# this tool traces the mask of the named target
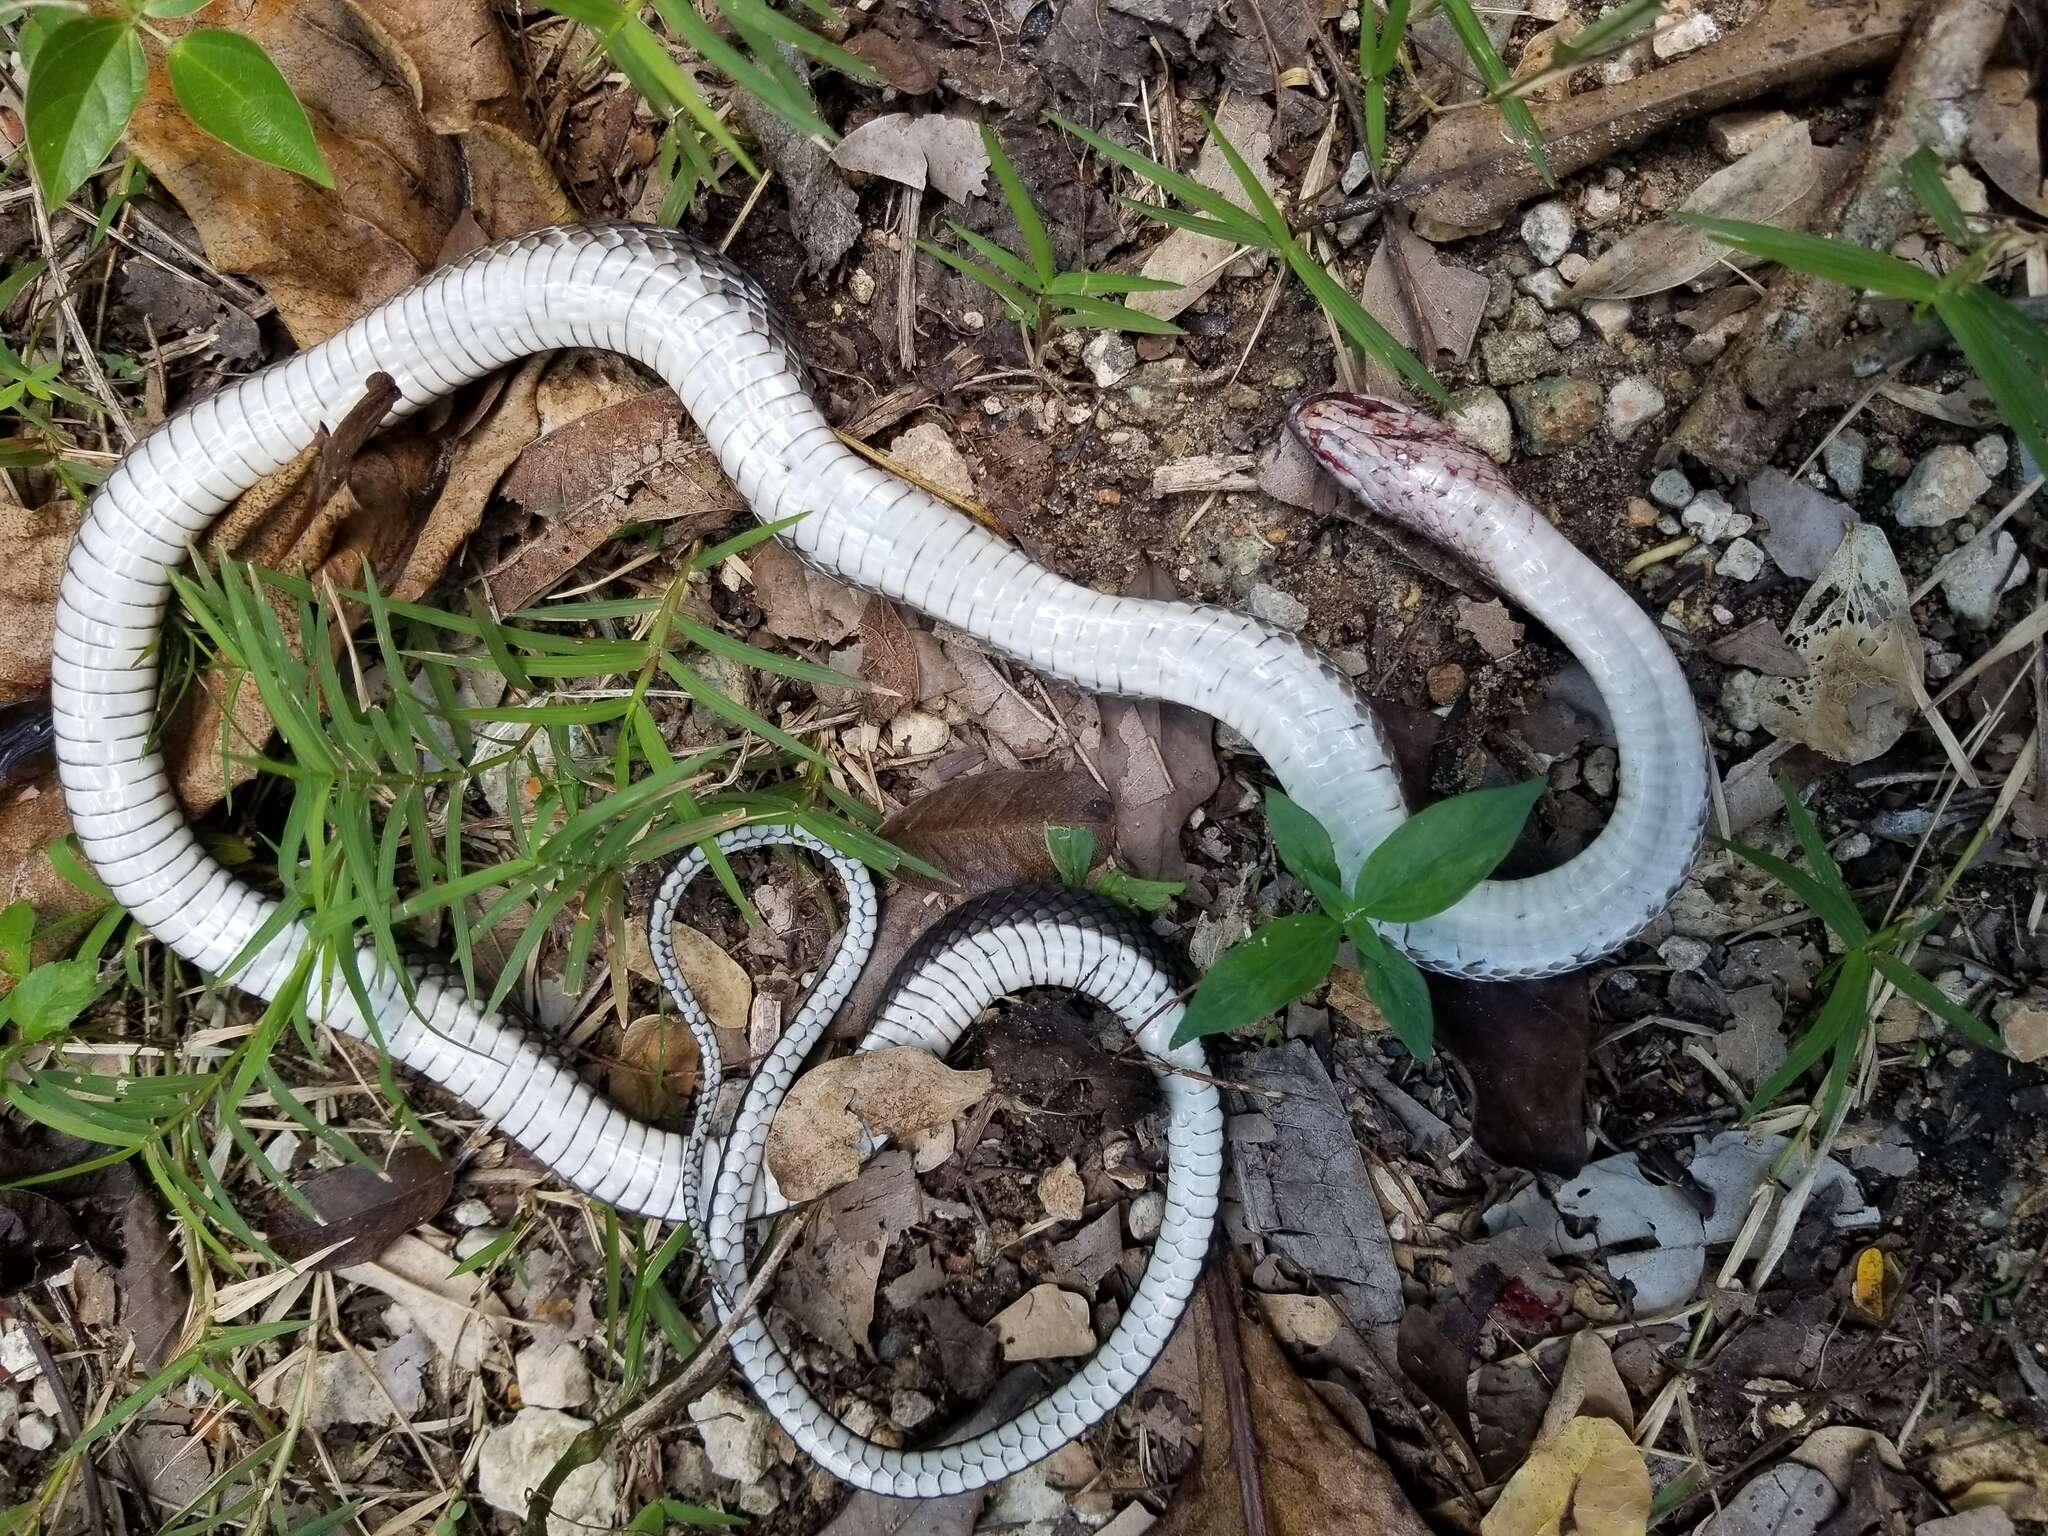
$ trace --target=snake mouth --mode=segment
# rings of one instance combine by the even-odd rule
[[[1366,394],[1335,391],[1312,396],[1297,403],[1290,412],[1290,425],[1297,435],[1326,465],[1337,470],[1363,450],[1404,459],[1442,448],[1447,442],[1463,448],[1462,441],[1438,423],[1397,402]]]

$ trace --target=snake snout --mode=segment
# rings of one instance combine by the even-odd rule
[[[1498,494],[1514,494],[1496,467],[1483,452],[1433,417],[1394,401],[1357,393],[1331,392],[1303,399],[1290,411],[1291,428],[1324,467],[1345,486],[1382,512],[1401,515],[1411,502],[1426,502],[1449,480],[1473,481]]]

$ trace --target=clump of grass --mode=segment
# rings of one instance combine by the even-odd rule
[[[1060,270],[1044,222],[995,135],[985,125],[980,132],[993,172],[1022,233],[1029,259],[1022,258],[955,221],[948,221],[957,236],[984,259],[980,263],[926,240],[918,240],[919,248],[993,292],[1022,331],[1026,351],[1034,367],[1039,366],[1045,343],[1057,329],[1081,327],[1161,334],[1181,334],[1177,325],[1102,296],[1174,291],[1179,284],[1132,274]]]

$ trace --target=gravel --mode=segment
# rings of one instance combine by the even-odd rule
[[[1950,611],[1963,621],[1984,627],[1994,622],[2002,597],[2025,583],[2030,569],[2011,534],[2001,528],[1994,536],[1973,540],[1943,573],[1939,583]]]
[[[1634,375],[1618,381],[1610,392],[1606,404],[1605,420],[1608,431],[1618,441],[1625,440],[1664,411],[1666,403],[1665,396],[1649,379]]]
[[[1842,495],[1853,499],[1861,493],[1865,480],[1865,470],[1868,447],[1867,439],[1853,428],[1845,428],[1834,436],[1823,449],[1822,462],[1828,476]]]
[[[1676,467],[1662,470],[1653,479],[1650,486],[1650,498],[1660,505],[1673,510],[1682,509],[1694,499],[1695,489],[1684,472]]]
[[[1707,490],[1698,493],[1682,510],[1681,519],[1684,526],[1706,543],[1718,543],[1738,530],[1733,526],[1738,515],[1725,497],[1717,491]]]
[[[1269,583],[1254,584],[1247,595],[1247,604],[1254,615],[1280,628],[1290,631],[1297,631],[1308,621],[1309,609],[1305,603]]]
[[[1603,396],[1598,385],[1589,380],[1568,375],[1552,375],[1514,386],[1509,393],[1510,403],[1529,452],[1539,455],[1560,451],[1581,441],[1599,421]]]
[[[1598,300],[1586,305],[1583,311],[1585,317],[1606,341],[1612,342],[1627,332],[1632,318],[1632,308],[1628,303],[1617,300]]]
[[[1539,264],[1546,267],[1554,265],[1570,247],[1575,231],[1574,219],[1569,205],[1561,199],[1551,198],[1535,204],[1524,215],[1520,228],[1523,241]]]
[[[1764,550],[1747,537],[1736,537],[1729,543],[1725,552],[1715,568],[1717,575],[1740,582],[1752,581],[1762,574],[1765,564]]]
[[[1563,366],[1562,354],[1543,334],[1525,331],[1491,333],[1481,341],[1481,357],[1488,382],[1496,386],[1521,384],[1558,370]]]
[[[1954,443],[1936,446],[1923,456],[1903,485],[1894,494],[1890,508],[1897,523],[1907,527],[1929,527],[1945,525],[1962,516],[1990,488],[1990,480],[1970,450]]]
[[[1483,386],[1455,392],[1452,397],[1453,408],[1448,418],[1449,425],[1465,440],[1480,448],[1497,463],[1506,464],[1512,459],[1514,450],[1513,420],[1507,403],[1496,390]]]

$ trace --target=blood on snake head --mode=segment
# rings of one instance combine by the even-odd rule
[[[1518,496],[1494,462],[1482,451],[1433,418],[1395,402],[1361,394],[1329,393],[1305,399],[1294,407],[1289,418],[1294,432],[1328,471],[1375,510],[1426,533],[1442,537],[1438,521],[1444,494],[1461,481],[1486,493],[1513,498]]]

